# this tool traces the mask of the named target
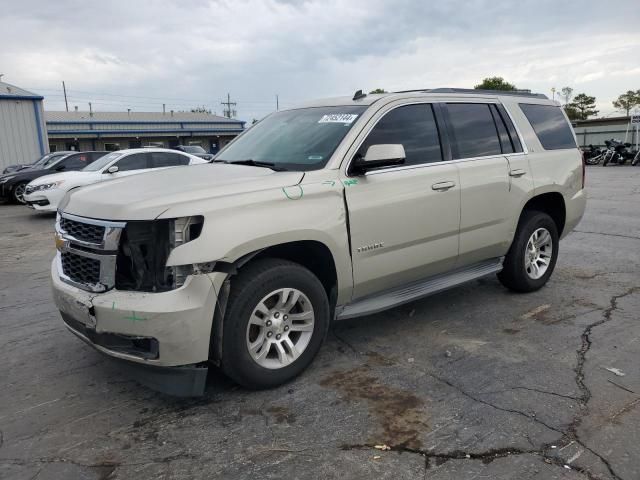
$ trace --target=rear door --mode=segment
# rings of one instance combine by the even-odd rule
[[[356,155],[363,155],[371,144],[403,144],[406,155],[405,165],[371,171],[359,176],[347,176],[344,181],[351,241],[354,286],[354,299],[360,297],[386,290],[449,270],[454,266],[458,252],[458,233],[460,217],[460,183],[456,165],[443,160],[443,144],[436,119],[436,109],[429,103],[392,106],[377,114],[366,136],[360,137]]]
[[[498,103],[465,100],[464,102],[448,102],[446,106],[448,129],[453,157],[459,168],[461,192],[460,245],[457,267],[464,267],[480,261],[505,255],[513,237],[513,216],[519,214],[524,193],[522,189],[514,187],[512,180],[527,181],[521,177],[531,174],[518,161],[518,157],[526,159],[523,155],[519,140],[511,138],[507,124],[503,118],[506,113]],[[514,157],[512,166],[506,155]]]

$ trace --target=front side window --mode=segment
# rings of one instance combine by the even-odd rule
[[[542,145],[545,150],[568,149],[573,149],[577,147],[571,128],[562,112],[560,107],[549,105],[527,104],[518,104],[529,121]]]
[[[414,104],[396,108],[385,115],[375,126],[359,149],[357,155],[365,156],[368,146],[382,144],[402,144],[404,148],[406,157],[404,165],[414,165],[442,161],[442,155],[438,130],[432,106],[428,104]]]
[[[320,169],[324,167],[337,147],[367,107],[346,105],[342,106],[306,108],[277,112],[270,115],[253,126],[226,148],[216,157],[216,161],[235,162],[252,160],[256,162],[271,163],[279,169],[307,171]]]
[[[500,155],[502,151],[500,141],[490,108],[488,104],[474,103],[448,103],[447,108],[452,130],[453,155],[455,159]]]
[[[150,158],[150,153],[137,153],[126,156],[114,164],[118,167],[118,172],[135,170],[150,168],[149,162]]]

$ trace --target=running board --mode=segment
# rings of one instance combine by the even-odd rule
[[[365,297],[346,305],[336,314],[336,319],[340,320],[373,314],[391,308],[443,291],[494,273],[501,271],[504,257],[501,257],[478,263],[468,267],[432,277],[381,293]]]

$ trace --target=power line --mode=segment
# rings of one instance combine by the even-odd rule
[[[227,101],[225,102],[221,102],[222,105],[226,105],[227,108],[223,111],[223,116],[230,118],[235,117],[237,113],[235,109],[233,110],[230,108],[233,106],[235,107],[237,103],[235,102],[231,102],[230,98],[230,94],[228,92],[227,97]]]

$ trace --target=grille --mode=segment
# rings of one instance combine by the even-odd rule
[[[97,284],[100,280],[100,261],[95,259],[77,255],[69,252],[62,252],[61,255],[62,267],[64,274],[70,278],[73,282],[88,284]]]
[[[60,220],[60,226],[63,231],[81,241],[96,244],[102,244],[105,231],[105,227],[103,226],[82,223],[62,217]]]

